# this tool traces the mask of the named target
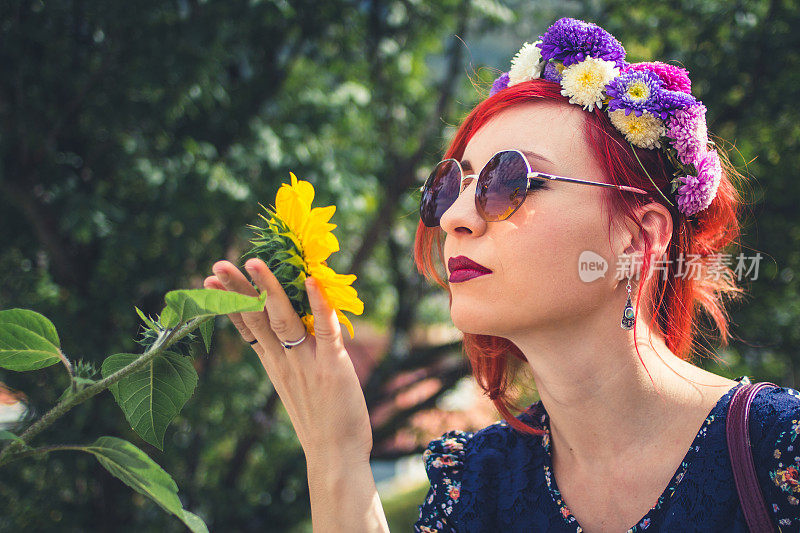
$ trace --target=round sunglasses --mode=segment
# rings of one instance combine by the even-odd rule
[[[478,181],[475,193],[476,209],[480,216],[488,222],[506,220],[523,204],[529,190],[535,190],[542,187],[547,180],[560,181],[605,187],[643,194],[651,194],[639,188],[558,176],[532,171],[528,160],[519,150],[512,149],[496,152],[478,174]],[[455,159],[445,159],[437,164],[421,189],[420,216],[426,227],[439,227],[441,215],[458,199],[464,180],[475,175],[464,176],[460,163]]]

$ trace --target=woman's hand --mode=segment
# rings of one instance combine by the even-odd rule
[[[337,316],[312,278],[306,279],[306,287],[314,318],[315,335],[309,335],[302,343],[289,349],[284,348],[279,341],[295,341],[306,335],[306,329],[279,282],[261,259],[249,259],[244,266],[261,292],[267,292],[266,310],[258,312],[234,313],[228,316],[246,342],[257,340],[252,346],[258,356],[287,411],[306,455],[335,456],[348,460],[368,461],[372,446],[372,432],[364,395],[348,352],[344,348],[341,329]],[[213,268],[215,275],[204,279],[205,288],[231,290],[250,296],[258,296],[258,292],[237,267],[228,261],[218,261]]]

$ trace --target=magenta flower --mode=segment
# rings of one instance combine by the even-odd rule
[[[722,172],[720,160],[716,151],[712,150],[708,152],[695,162],[697,176],[689,175],[678,179],[683,183],[677,190],[678,209],[688,216],[692,215],[707,208],[715,197],[720,183]]]
[[[648,70],[656,73],[662,80],[666,89],[691,94],[691,82],[686,69],[661,62],[656,61],[654,62],[645,62],[628,64],[623,70],[624,72],[631,71]]]
[[[671,143],[677,152],[678,158],[683,164],[690,164],[703,156],[708,149],[708,136],[706,120],[706,108],[701,102],[684,109],[676,111],[667,123],[667,130],[666,135],[671,139]]]

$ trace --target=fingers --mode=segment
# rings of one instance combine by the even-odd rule
[[[245,341],[249,343],[250,341],[255,339],[255,337],[249,329],[244,323],[240,313],[231,313],[233,314],[228,314],[229,318]],[[215,276],[210,276],[204,280],[204,287],[210,289],[228,290],[222,282]],[[257,344],[253,344],[254,348],[258,345]]]
[[[314,336],[309,336],[300,344],[291,348],[283,348],[279,341],[296,341],[306,335],[306,328],[278,280],[261,259],[250,259],[244,264],[245,268],[259,290],[267,293],[266,310],[259,312],[230,314],[230,318],[245,340],[258,339],[258,343],[270,359],[270,354],[276,354],[273,358],[281,361],[279,365],[288,360],[288,365],[299,370],[306,365],[313,362],[318,348],[324,354],[346,354],[342,337],[342,332],[336,311],[330,304],[324,288],[312,278],[305,279],[309,301],[313,314]],[[213,277],[206,279],[206,286],[216,286],[220,284],[227,290],[233,290],[251,296],[257,296],[258,292],[235,266],[226,261],[220,261],[214,265],[213,269],[219,279]],[[284,358],[276,357],[283,351],[290,357]]]
[[[270,330],[268,312],[263,310],[254,312],[234,313],[228,315],[231,320],[244,339],[249,342],[250,340],[257,339],[258,343],[253,345],[255,351],[260,355],[280,353],[282,349],[275,334]],[[232,290],[248,296],[259,297],[259,292],[245,277],[237,267],[228,261],[219,261],[212,267],[215,274],[226,290]],[[258,345],[262,347],[261,351],[254,347]]]
[[[306,332],[306,328],[291,303],[280,283],[264,262],[259,259],[250,259],[245,264],[245,268],[261,290],[267,293],[266,307],[270,327],[279,340],[286,341],[295,341],[303,337]]]
[[[319,286],[316,279],[309,277],[305,281],[307,291],[314,318],[314,330],[318,349],[338,353],[344,349],[342,337],[341,327],[335,311],[329,303],[326,296],[323,288]]]

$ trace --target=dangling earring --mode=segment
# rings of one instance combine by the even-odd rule
[[[628,330],[633,329],[635,321],[635,314],[633,306],[632,308],[631,295],[631,290],[630,277],[628,277],[627,285],[626,288],[628,293],[626,306],[625,306],[621,322],[621,328]]]

